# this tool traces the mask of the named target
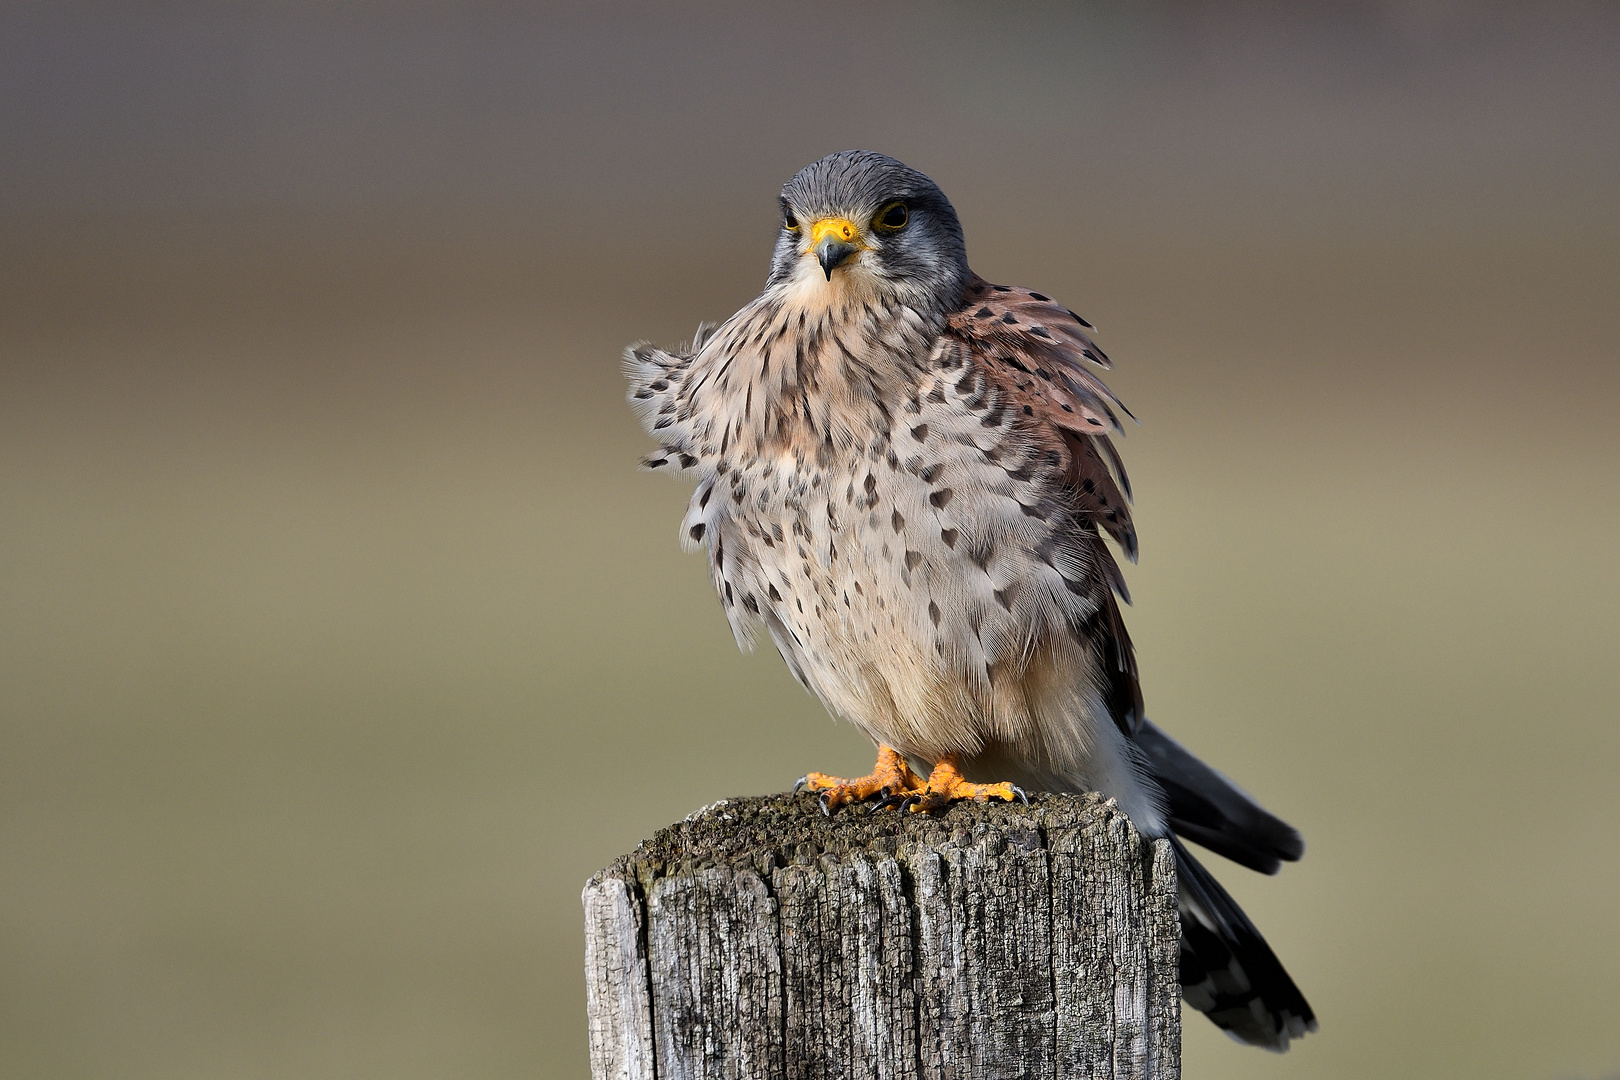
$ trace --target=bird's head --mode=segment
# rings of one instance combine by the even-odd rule
[[[781,196],[782,217],[768,285],[796,295],[804,303],[825,303],[837,294],[848,293],[904,303],[922,310],[947,311],[959,301],[969,277],[962,230],[954,208],[930,178],[890,157],[869,151],[851,150],[832,154],[805,167],[784,186]]]

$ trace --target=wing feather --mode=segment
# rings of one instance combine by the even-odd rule
[[[1038,292],[991,284],[975,276],[959,311],[950,318],[947,333],[968,345],[969,356],[1032,419],[1049,427],[1063,443],[1069,459],[1069,476],[1079,508],[1093,524],[1113,538],[1132,562],[1137,557],[1137,539],[1129,511],[1130,483],[1108,432],[1122,432],[1119,416],[1135,417],[1087,366],[1106,368],[1111,364],[1086,331],[1091,327],[1075,314]]]
[[[1129,603],[1129,593],[1118,564],[1101,537],[1110,536],[1133,562],[1137,554],[1137,539],[1130,515],[1128,478],[1108,433],[1121,431],[1119,416],[1132,414],[1089,368],[1110,366],[1108,359],[1087,333],[1091,325],[1042,294],[973,279],[961,308],[949,319],[946,334],[966,347],[961,350],[1022,419],[1022,426],[1058,456],[1061,484],[1075,524],[1070,540],[1076,557],[1060,560],[1060,571],[1073,589],[1091,597],[1096,607],[1083,632],[1095,643],[1105,698],[1113,720],[1127,736],[1133,736],[1144,716],[1133,649],[1115,597]]]

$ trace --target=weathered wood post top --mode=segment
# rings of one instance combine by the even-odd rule
[[[825,819],[809,795],[726,799],[662,831],[591,878],[584,890],[587,986],[592,1068],[595,1079],[864,1077],[927,1080],[954,1078],[1176,1078],[1179,1074],[1178,928],[1173,854],[1165,842],[1145,843],[1114,805],[1095,796],[1036,796],[1032,805],[961,803],[936,816],[850,808]]]
[[[585,968],[593,1075],[599,1080],[693,1077],[877,1077],[926,1080],[966,1077],[1179,1077],[1180,1030],[1175,861],[1166,842],[1146,844],[1112,803],[1094,795],[1044,795],[1029,806],[962,802],[935,816],[849,808],[824,819],[811,796],[722,800],[663,830],[585,885]]]

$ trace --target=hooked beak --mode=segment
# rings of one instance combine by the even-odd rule
[[[810,249],[815,255],[828,281],[830,281],[833,270],[864,248],[859,229],[846,218],[825,218],[812,225]]]
[[[833,269],[860,250],[853,245],[829,238],[822,241],[815,247],[816,257],[828,281],[830,281]]]

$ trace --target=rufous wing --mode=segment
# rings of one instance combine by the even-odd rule
[[[1133,562],[1137,554],[1137,540],[1129,511],[1129,480],[1108,434],[1123,430],[1118,416],[1132,414],[1088,367],[1108,368],[1111,362],[1086,332],[1093,328],[1083,318],[1039,292],[992,284],[974,276],[960,310],[950,318],[947,332],[968,345],[971,357],[1029,417],[1046,425],[1064,445],[1078,508],[1115,541]]]

